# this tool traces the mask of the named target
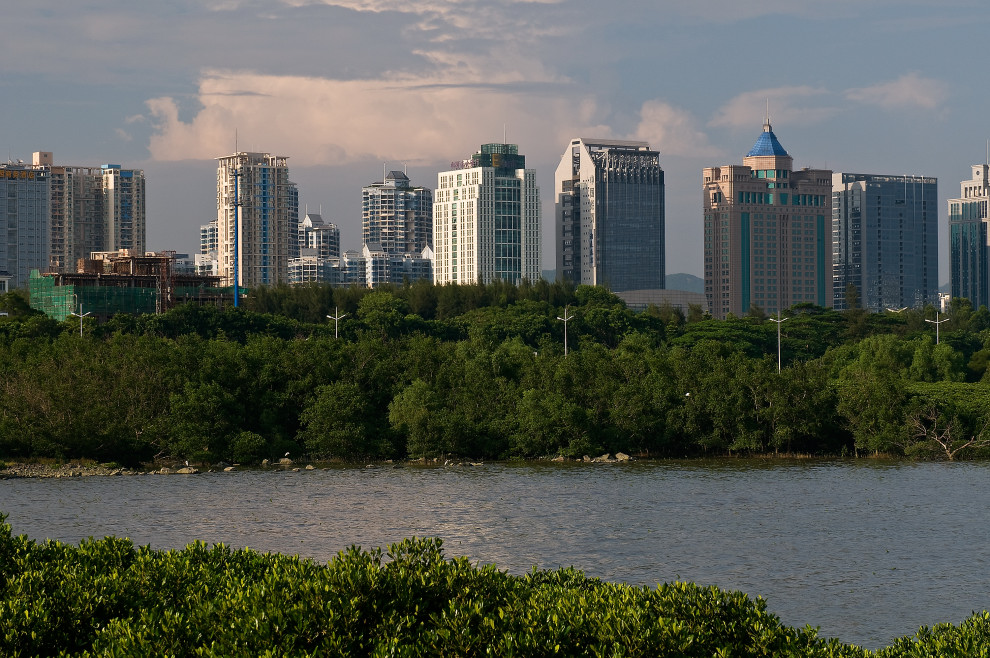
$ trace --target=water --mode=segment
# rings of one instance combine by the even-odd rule
[[[374,548],[412,536],[442,536],[447,556],[461,555],[517,573],[538,567],[574,566],[604,580],[651,586],[678,579],[764,596],[770,609],[789,625],[819,625],[821,635],[874,648],[943,620],[958,623],[975,611],[990,608],[989,463],[919,464],[865,461],[770,463],[750,459],[626,464],[529,464],[474,467],[339,468],[323,471],[249,471],[181,476],[149,476],[1,481],[0,506],[16,534],[74,542],[90,536],[116,535],[158,548],[179,548],[196,539],[326,560],[351,544]]]

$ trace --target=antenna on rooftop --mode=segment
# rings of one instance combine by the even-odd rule
[[[503,145],[507,143],[506,140],[506,125],[507,124],[503,123]]]

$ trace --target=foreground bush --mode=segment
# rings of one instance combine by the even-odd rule
[[[384,553],[350,548],[324,566],[308,560],[196,543],[179,552],[135,548],[128,539],[85,540],[79,547],[12,536],[9,524],[0,524],[0,654],[12,656],[56,655],[91,656],[177,655],[232,656],[284,655],[423,656],[533,656],[556,655],[635,656],[868,656],[863,649],[817,638],[814,629],[792,630],[744,594],[680,583],[650,589],[604,583],[573,570],[535,571],[519,578],[490,567],[474,567],[465,559],[444,560],[440,540],[406,540]],[[930,655],[924,647],[980,647],[990,641],[985,614],[957,628],[938,627],[918,644],[908,639],[883,651],[882,656]]]

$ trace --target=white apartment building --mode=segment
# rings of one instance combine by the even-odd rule
[[[540,252],[540,198],[534,170],[525,168],[525,157],[519,154],[517,144],[483,144],[480,150],[467,160],[451,163],[451,170],[438,173],[438,188],[434,194],[434,260],[433,277],[435,283],[488,283],[496,279],[518,284],[524,278],[535,282],[541,275]]]

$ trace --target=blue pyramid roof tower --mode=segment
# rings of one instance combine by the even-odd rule
[[[747,157],[758,156],[788,156],[788,154],[775,135],[768,120],[764,125],[763,132],[747,155]]]

